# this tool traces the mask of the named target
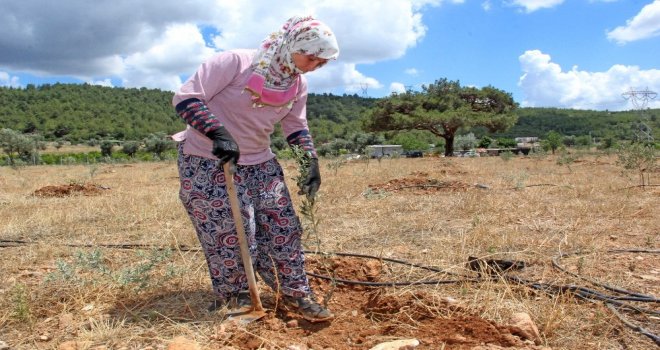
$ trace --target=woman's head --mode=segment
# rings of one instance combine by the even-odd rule
[[[292,53],[292,60],[296,68],[303,73],[313,71],[321,67],[327,63],[328,59],[317,57],[313,55],[301,53]]]
[[[338,57],[339,51],[335,35],[329,27],[323,23],[310,17],[302,18],[298,18],[294,17],[285,24],[284,29],[286,33],[284,42],[278,50],[279,55],[298,69],[295,73],[306,73],[322,66],[329,60],[333,60]]]
[[[247,87],[259,102],[265,104],[282,105],[288,103],[295,97],[299,75],[319,68],[329,61],[337,58],[339,53],[338,45],[334,34],[328,26],[312,17],[292,17],[285,23],[280,31],[270,34],[262,43],[255,56],[252,66],[254,70]]]

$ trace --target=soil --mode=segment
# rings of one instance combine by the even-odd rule
[[[481,349],[542,349],[529,340],[518,335],[515,327],[495,323],[469,313],[450,298],[442,299],[418,286],[403,292],[382,287],[339,283],[334,289],[328,279],[311,278],[310,282],[321,303],[327,298],[330,310],[343,310],[331,321],[313,323],[306,320],[294,311],[280,304],[270,292],[261,296],[265,309],[270,310],[264,319],[247,325],[237,325],[230,322],[223,322],[211,339],[216,345],[228,345],[241,349],[258,349],[272,344],[297,346],[301,349],[369,349],[378,344],[399,339],[417,339],[420,344],[416,349],[476,349],[485,346]],[[335,279],[369,282],[388,282],[387,267],[379,261],[353,257],[341,257],[323,258],[312,255],[307,258],[307,272],[328,277],[328,271],[333,271]],[[469,186],[458,181],[441,181],[431,178],[424,172],[414,172],[410,176],[370,186],[373,190],[392,192],[405,191],[409,193],[421,194],[439,191],[466,191]],[[94,196],[100,194],[108,188],[92,184],[47,185],[35,191],[32,195],[42,197],[64,197],[74,195]],[[179,311],[167,307],[158,312],[175,319]]]
[[[340,284],[334,289],[327,280],[312,277],[311,284],[320,302],[331,293],[328,308],[342,311],[331,321],[311,323],[283,305],[277,305],[272,295],[266,291],[262,296],[264,306],[269,312],[265,319],[243,326],[226,322],[216,328],[216,334],[211,338],[220,345],[229,345],[241,349],[259,349],[272,344],[295,349],[370,349],[378,344],[399,339],[416,339],[420,342],[416,349],[549,349],[534,345],[531,340],[523,338],[515,327],[495,323],[470,314],[450,298],[440,298],[418,287],[406,291],[360,285]],[[378,261],[352,257],[339,257],[325,258],[308,255],[307,266],[310,272],[322,275],[329,268],[335,272],[335,278],[371,282],[386,282],[386,267]],[[241,331],[238,327],[247,327]]]
[[[74,184],[60,185],[49,185],[36,190],[33,193],[34,196],[43,197],[65,197],[73,195],[79,195],[90,196],[99,195],[103,191],[109,189],[103,186],[91,184],[82,184],[72,183]]]
[[[471,186],[460,181],[443,181],[429,177],[429,174],[425,172],[413,172],[410,176],[391,180],[384,183],[374,184],[369,185],[369,187],[372,191],[399,192],[404,191],[416,194],[432,193],[442,191],[465,191]]]

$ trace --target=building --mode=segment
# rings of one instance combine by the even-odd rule
[[[401,145],[370,145],[366,147],[368,153],[371,158],[392,157],[398,157],[403,153],[403,149]]]

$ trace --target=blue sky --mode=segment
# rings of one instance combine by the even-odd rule
[[[409,88],[416,90],[440,78],[460,81],[462,85],[479,87],[490,85],[511,93],[522,106],[623,110],[635,107],[621,95],[630,90],[660,91],[660,0],[506,0],[502,1],[440,0],[291,0],[276,6],[269,0],[159,0],[62,0],[55,2],[32,0],[1,0],[0,17],[0,86],[24,87],[28,84],[56,83],[88,83],[120,87],[144,87],[175,91],[206,57],[223,50],[256,47],[265,35],[279,28],[288,17],[298,14],[312,14],[332,27],[338,38],[341,50],[339,60],[308,76],[311,92],[354,93],[380,97]],[[647,107],[660,108],[660,99],[648,100]]]

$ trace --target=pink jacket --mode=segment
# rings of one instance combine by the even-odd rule
[[[251,72],[251,64],[256,50],[234,50],[218,53],[202,64],[194,75],[189,78],[174,95],[172,102],[174,106],[185,99],[196,98],[205,102],[210,111],[214,114],[232,135],[238,144],[240,151],[239,165],[261,164],[275,156],[270,147],[270,138],[276,123],[280,122],[285,137],[297,131],[308,128],[306,116],[307,86],[305,77],[300,75],[298,81],[298,95],[292,106],[274,107],[269,106],[257,107],[253,106],[250,93],[244,89]],[[213,159],[218,159],[211,153],[212,141],[189,125],[185,130],[171,136],[176,141],[185,141],[183,151],[185,153]]]

